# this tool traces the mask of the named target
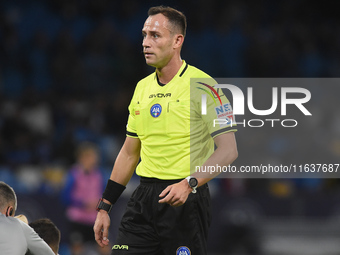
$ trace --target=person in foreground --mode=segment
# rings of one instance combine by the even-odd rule
[[[200,166],[218,165],[226,166],[232,163],[238,155],[234,133],[236,129],[235,125],[213,126],[212,121],[216,118],[216,114],[199,115],[200,107],[199,102],[191,102],[190,78],[212,78],[200,70],[187,64],[180,55],[186,31],[186,19],[183,13],[170,7],[158,6],[149,9],[147,18],[142,29],[143,41],[142,45],[146,63],[156,68],[155,72],[140,81],[137,85],[129,107],[129,115],[126,140],[116,160],[105,190],[97,206],[98,213],[94,227],[95,239],[100,246],[108,245],[108,230],[110,223],[109,214],[113,205],[124,190],[135,170],[141,178],[140,183],[132,195],[122,219],[117,237],[112,248],[112,254],[125,254],[170,255],[177,254],[193,255],[207,254],[207,236],[211,218],[210,209],[210,197],[207,182],[216,176],[204,175],[191,171],[193,162]],[[219,96],[224,106],[230,103],[222,92]],[[214,104],[208,104],[208,113],[214,112]],[[198,109],[194,115],[191,110],[191,104]],[[218,149],[214,151],[214,142]]]
[[[33,228],[38,235],[49,245],[55,254],[56,255],[58,255],[59,247],[61,238],[61,234],[60,231],[57,227],[51,220],[46,218],[42,218],[29,223],[29,226]],[[31,253],[29,252],[25,255],[30,255]]]
[[[45,243],[33,229],[21,220],[14,217],[17,206],[17,200],[16,195],[14,191],[10,186],[5,183],[0,181],[0,253],[8,255],[24,255],[28,251],[36,255],[55,255],[51,248]]]

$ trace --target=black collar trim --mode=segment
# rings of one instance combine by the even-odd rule
[[[179,76],[180,78],[182,76],[187,69],[188,68],[188,64],[187,63],[185,67]]]
[[[156,74],[155,73],[158,85],[162,86],[162,87],[166,85],[166,84],[161,83],[159,80],[157,73]]]
[[[159,80],[157,73],[155,74],[157,81],[157,83],[161,86],[165,86],[166,84],[161,83]],[[184,68],[179,76],[180,78],[182,76],[187,69],[188,68],[188,64],[186,64],[185,68]]]

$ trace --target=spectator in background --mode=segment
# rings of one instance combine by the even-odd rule
[[[62,199],[66,206],[66,216],[69,221],[69,225],[70,243],[79,246],[79,242],[81,243],[94,241],[93,231],[92,227],[95,221],[97,212],[96,207],[98,199],[100,198],[104,188],[104,183],[102,174],[98,168],[99,155],[97,147],[93,144],[88,142],[80,144],[77,150],[77,162],[70,170],[66,177],[66,182],[62,194]]]
[[[29,226],[33,228],[37,233],[51,248],[56,255],[58,255],[59,247],[61,236],[60,230],[57,227],[50,219],[45,218],[43,219],[39,219],[30,223]],[[31,254],[32,253],[27,253],[27,255]]]

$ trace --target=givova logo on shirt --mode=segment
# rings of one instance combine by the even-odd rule
[[[150,112],[151,116],[155,118],[159,117],[162,111],[162,108],[160,104],[155,104],[151,106]]]
[[[178,248],[176,252],[176,255],[191,255],[191,252],[189,248],[185,246],[182,246]]]

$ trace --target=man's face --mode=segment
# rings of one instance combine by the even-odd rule
[[[165,66],[169,61],[175,53],[173,45],[174,45],[175,37],[173,32],[171,32],[171,27],[167,18],[162,14],[156,14],[158,15],[149,16],[145,22],[144,26],[142,30],[143,38],[143,50],[147,64],[157,68],[161,68]]]

